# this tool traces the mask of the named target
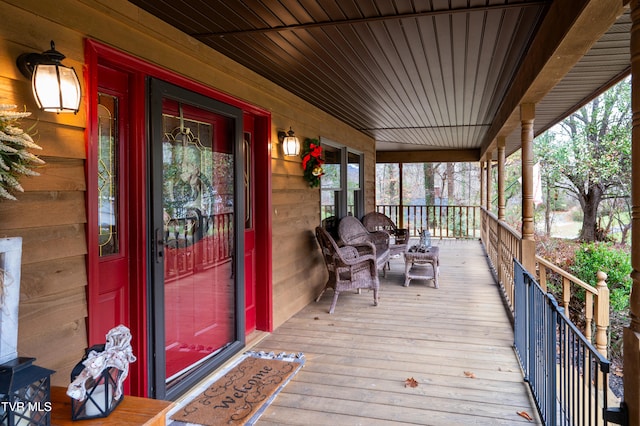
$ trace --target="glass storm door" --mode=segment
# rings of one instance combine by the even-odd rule
[[[154,243],[153,310],[154,314],[156,397],[174,397],[230,357],[244,338],[244,280],[242,264],[237,265],[238,253],[242,253],[242,241],[238,237],[244,230],[243,196],[242,117],[234,108],[160,81],[151,80],[151,89],[152,213],[153,239]]]

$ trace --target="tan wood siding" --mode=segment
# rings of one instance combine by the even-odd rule
[[[60,115],[38,112],[31,94],[30,82],[20,74],[15,65],[17,55],[27,52],[41,52],[49,48],[49,42],[40,37],[54,37],[59,44],[63,40],[57,27],[42,22],[41,35],[26,35],[25,28],[34,24],[27,24],[21,19],[32,19],[32,15],[0,2],[0,14],[14,18],[0,29],[0,91],[1,103],[17,104],[17,110],[27,110],[33,114],[22,121],[22,127],[33,135],[34,140],[42,147],[42,151],[32,150],[47,163],[37,169],[41,176],[24,178],[22,182],[25,192],[17,195],[18,201],[0,201],[0,236],[21,236],[23,240],[21,295],[18,350],[21,356],[37,357],[37,363],[60,372],[52,377],[54,383],[67,383],[70,370],[80,358],[87,344],[85,328],[86,309],[85,292],[86,278],[85,201],[84,192],[86,187],[84,169],[85,148],[84,133],[85,114],[71,115]],[[82,79],[82,63],[72,59],[67,63],[74,66]],[[67,46],[62,42],[64,52],[68,53]]]
[[[53,3],[36,0],[0,0],[0,15],[11,17],[0,28],[0,95],[2,103],[13,103],[34,113],[27,123],[36,125],[36,141],[44,148],[40,153],[47,163],[41,170],[42,176],[24,180],[25,193],[15,202],[0,202],[0,235],[24,237],[23,272],[25,284],[20,314],[19,354],[37,357],[39,364],[59,371],[53,377],[53,384],[67,384],[70,369],[80,358],[87,344],[85,326],[87,311],[85,296],[87,277],[85,261],[86,247],[85,179],[84,174],[86,113],[83,106],[77,116],[36,112],[28,81],[15,68],[15,59],[23,52],[41,52],[49,48],[49,40],[54,39],[58,50],[67,56],[64,63],[75,67],[84,86],[84,40],[88,38],[96,40],[270,111],[272,115],[272,182],[274,327],[279,326],[313,299],[327,277],[318,256],[313,231],[320,221],[319,188],[310,188],[302,178],[301,158],[284,157],[276,136],[278,131],[293,127],[300,139],[324,136],[365,153],[366,210],[372,210],[375,202],[375,149],[373,140],[304,101],[146,13],[124,0],[61,0]],[[88,94],[83,91],[83,103]]]
[[[77,191],[53,191],[49,192],[28,192],[18,195],[20,201],[16,203],[4,202],[0,205],[0,213],[3,219],[0,229],[13,229],[39,227],[45,227],[83,223],[86,221],[84,198],[83,192]],[[32,185],[45,179],[31,179]]]
[[[85,178],[84,161],[80,159],[47,157],[40,157],[47,162],[47,166],[36,170],[40,173],[40,177],[34,177],[26,178],[22,181],[22,185],[27,192],[34,191],[83,191],[86,189]]]

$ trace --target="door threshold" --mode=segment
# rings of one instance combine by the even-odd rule
[[[245,351],[250,349],[255,346],[259,343],[265,338],[271,334],[269,333],[264,331],[256,330],[247,335],[245,341]]]

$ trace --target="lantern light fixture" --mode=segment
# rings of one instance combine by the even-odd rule
[[[40,367],[32,364],[35,358],[20,357],[0,365],[0,424],[12,426],[28,425],[37,426],[49,426],[51,421],[50,375],[55,371]]]
[[[132,337],[129,329],[123,325],[119,325],[108,332],[106,336],[107,340],[105,344],[94,345],[86,350],[83,358],[73,369],[71,373],[71,382],[67,389],[67,395],[71,397],[72,420],[86,419],[107,417],[118,405],[124,398],[123,383],[128,375],[129,363],[137,360],[132,352],[131,343]]]
[[[290,126],[290,130],[286,133],[282,131],[278,132],[278,137],[282,144],[285,157],[286,156],[298,156],[300,153],[300,144],[291,127]]]
[[[31,79],[33,94],[38,107],[43,111],[60,113],[65,112],[78,113],[81,96],[81,87],[78,77],[74,68],[65,66],[60,62],[66,57],[55,49],[55,41],[51,40],[51,49],[40,54],[36,53],[24,53],[18,57],[16,63],[18,68],[25,77]]]
[[[101,371],[98,377],[89,377],[85,384],[86,397],[82,401],[71,398],[71,404],[72,420],[77,420],[107,417],[119,404],[125,398],[122,393],[118,394],[117,389],[119,385],[123,371],[113,367],[107,367]],[[74,369],[72,373],[72,379],[75,380],[81,374],[84,366],[81,361]],[[89,352],[97,348],[104,349],[104,345],[97,345],[86,351]]]

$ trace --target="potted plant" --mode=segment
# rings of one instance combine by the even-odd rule
[[[30,168],[34,165],[43,165],[45,162],[27,150],[32,149],[43,149],[33,141],[32,137],[19,126],[19,120],[30,115],[30,112],[22,112],[12,111],[17,107],[14,105],[0,104],[0,199],[16,200],[14,192],[23,192],[23,189],[19,182],[21,176],[37,176],[40,174]]]

